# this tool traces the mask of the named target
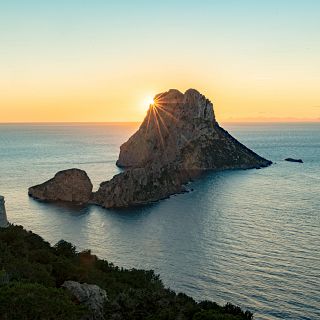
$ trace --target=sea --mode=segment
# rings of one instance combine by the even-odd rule
[[[256,319],[320,319],[320,123],[260,123],[222,124],[233,136],[262,156],[273,161],[273,166],[262,169],[210,172],[188,185],[191,192],[173,196],[165,200],[145,206],[119,210],[109,210],[96,206],[78,207],[62,204],[49,204],[33,200],[27,196],[28,187],[41,183],[54,176],[57,171],[74,167],[84,169],[90,177],[96,191],[101,183],[121,171],[115,165],[119,152],[119,147],[138,129],[139,123],[119,124],[115,123],[45,124],[0,124],[0,194],[5,196],[8,220],[12,223],[20,225],[40,235],[53,245],[61,239],[72,242],[80,250],[91,249],[93,253],[121,267],[151,269],[161,276],[166,286],[179,292],[183,292],[199,300],[209,299],[222,304],[230,302],[253,312]],[[303,159],[303,164],[283,161],[288,157]]]

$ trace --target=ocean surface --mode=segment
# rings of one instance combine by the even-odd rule
[[[62,239],[72,242],[81,250],[89,248],[97,255],[123,267],[153,269],[160,274],[165,284],[175,290],[184,292],[198,299],[209,299],[220,303],[231,302],[254,312],[256,319],[320,319],[320,123],[309,124],[225,124],[225,128],[248,147],[274,162],[272,166],[261,170],[229,171],[208,174],[191,184],[192,192],[175,196],[152,205],[123,210],[108,210],[93,206],[78,208],[70,206],[41,203],[30,199],[27,194],[28,187],[45,181],[53,176],[57,171],[74,167],[86,170],[97,190],[100,182],[107,180],[120,171],[115,165],[121,144],[137,129],[138,124],[15,124],[0,124],[0,194],[5,195],[8,219],[13,223],[19,224],[39,234],[46,240],[53,244]],[[283,161],[285,157],[303,158],[304,164]]]

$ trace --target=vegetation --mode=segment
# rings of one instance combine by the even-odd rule
[[[3,319],[54,319],[60,320],[67,319],[74,320],[79,319],[88,312],[84,306],[74,304],[67,292],[60,289],[48,287],[39,284],[19,282],[14,282],[8,285],[0,287],[0,318]]]
[[[238,307],[228,304],[224,306],[220,306],[213,302],[206,301],[198,303],[185,294],[177,293],[165,288],[158,275],[151,271],[133,269],[129,270],[120,268],[91,254],[90,250],[77,252],[75,246],[63,240],[59,241],[53,248],[39,236],[25,230],[20,226],[11,226],[5,229],[0,229],[0,319],[80,319],[88,310],[72,298],[61,286],[65,280],[71,280],[96,284],[107,291],[108,297],[104,310],[106,319],[123,320],[137,319],[162,320],[180,319],[185,320],[207,320],[211,319],[230,320],[252,319],[252,315],[249,311],[244,312]]]

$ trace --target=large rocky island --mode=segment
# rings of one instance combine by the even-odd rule
[[[165,198],[173,194],[185,191],[184,185],[204,171],[211,170],[241,169],[262,168],[270,165],[271,161],[263,158],[239,142],[220,126],[216,120],[212,103],[204,95],[193,89],[187,90],[184,94],[177,90],[173,89],[155,96],[154,103],[150,106],[146,116],[138,131],[126,142],[121,146],[117,166],[124,168],[123,172],[115,176],[110,181],[102,182],[98,191],[88,195],[88,179],[73,179],[77,169],[73,169],[68,181],[63,180],[63,188],[67,185],[69,190],[70,181],[77,181],[77,190],[86,190],[86,195],[79,194],[76,198],[83,202],[86,198],[88,203],[92,203],[108,208],[118,208],[147,203]],[[56,200],[60,182],[56,181],[62,174],[57,174],[55,178],[41,185],[35,186],[29,189],[30,196],[44,200]],[[65,200],[69,201],[75,196],[68,196]],[[55,188],[47,188],[53,184]]]
[[[216,120],[212,102],[194,89],[187,90],[184,94],[177,90],[172,89],[167,92],[156,95],[154,99],[154,104],[150,106],[146,116],[138,131],[125,143],[120,148],[120,154],[116,165],[126,168],[137,168],[152,166],[162,167],[168,164],[174,164],[189,172],[194,171],[230,169],[239,169],[258,168],[268,166],[271,162],[259,156],[232,137],[228,132],[221,128]]]

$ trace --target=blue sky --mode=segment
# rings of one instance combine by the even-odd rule
[[[215,97],[220,104],[221,115],[225,118],[242,117],[258,117],[268,104],[271,110],[267,117],[315,118],[319,116],[314,107],[320,105],[320,98],[316,88],[320,78],[320,1],[275,0],[267,1],[230,0],[224,1],[108,1],[97,0],[85,1],[79,0],[35,1],[0,1],[0,69],[0,82],[5,92],[3,103],[12,106],[15,113],[25,110],[17,95],[29,100],[28,106],[42,104],[35,95],[38,89],[42,91],[41,101],[57,95],[57,107],[63,109],[67,104],[75,105],[79,102],[74,96],[88,85],[87,104],[97,96],[100,102],[95,104],[95,109],[111,103],[117,104],[129,115],[128,120],[142,118],[134,111],[130,111],[129,100],[134,104],[143,90],[153,93],[175,86],[183,90],[190,86],[196,87],[208,95]],[[102,89],[104,87],[112,87],[112,93],[103,97]],[[80,77],[93,77],[93,82],[78,81]],[[119,94],[123,83],[127,98]],[[121,119],[120,115],[110,114],[110,119]],[[23,92],[27,85],[34,95]],[[137,87],[127,84],[137,82]],[[287,112],[292,105],[292,114]],[[247,97],[251,94],[255,96],[251,99]],[[102,116],[108,118],[108,112]]]

